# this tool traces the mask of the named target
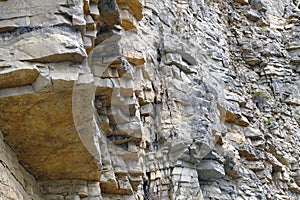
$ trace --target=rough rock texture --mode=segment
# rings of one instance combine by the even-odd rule
[[[1,161],[0,198],[9,199],[83,200],[92,199],[200,199],[252,199],[271,200],[275,199],[300,200],[300,194],[300,75],[300,2],[296,0],[164,0],[80,0],[32,1],[7,0],[0,2],[0,126],[4,141],[1,145]],[[5,144],[6,142],[16,154],[17,158]],[[23,183],[19,177],[25,177]]]
[[[4,200],[16,199],[23,200],[33,199],[40,200],[44,199],[42,193],[38,184],[33,176],[29,174],[23,166],[19,164],[17,157],[8,145],[4,143],[2,134],[0,131],[0,198]]]

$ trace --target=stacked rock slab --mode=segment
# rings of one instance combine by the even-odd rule
[[[194,199],[238,199],[287,199],[300,200],[300,151],[299,147],[300,133],[300,45],[299,34],[300,2],[296,0],[231,0],[227,1],[217,0],[73,0],[39,1],[0,0],[0,108],[1,154],[0,199],[68,200],[108,199]]]

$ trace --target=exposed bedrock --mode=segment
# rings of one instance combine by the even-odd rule
[[[0,0],[0,199],[9,200],[60,200],[159,199],[190,200],[227,199],[300,200],[300,140],[300,2],[296,0],[188,0],[57,0],[53,1],[33,0]]]

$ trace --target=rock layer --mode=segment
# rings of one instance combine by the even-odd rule
[[[165,1],[133,0],[93,0],[21,1],[9,0],[0,2],[0,104],[1,108],[0,125],[4,140],[15,152],[18,160],[35,178],[31,183],[36,189],[34,193],[22,188],[10,192],[17,183],[11,182],[7,185],[0,185],[0,195],[7,199],[29,198],[38,199],[186,199],[300,199],[299,148],[300,129],[299,30],[300,6],[298,1],[252,0],[209,1],[203,0],[169,0]],[[12,170],[6,170],[7,177],[14,174]],[[4,183],[6,178],[1,176],[0,183]]]

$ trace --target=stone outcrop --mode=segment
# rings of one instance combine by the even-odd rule
[[[300,199],[300,168],[299,164],[300,114],[300,39],[299,34],[300,2],[296,0],[225,0],[168,0],[164,1],[152,0],[79,0],[31,1],[6,0],[0,2],[0,103],[1,159],[0,198],[29,200],[92,199],[238,199],[288,199],[295,200]]]
[[[17,157],[10,147],[3,141],[3,136],[0,131],[0,160],[0,189],[0,199],[18,199],[23,200],[32,199],[41,200],[43,199],[43,195],[39,186],[36,180],[33,176],[29,174],[23,166],[19,164]]]

